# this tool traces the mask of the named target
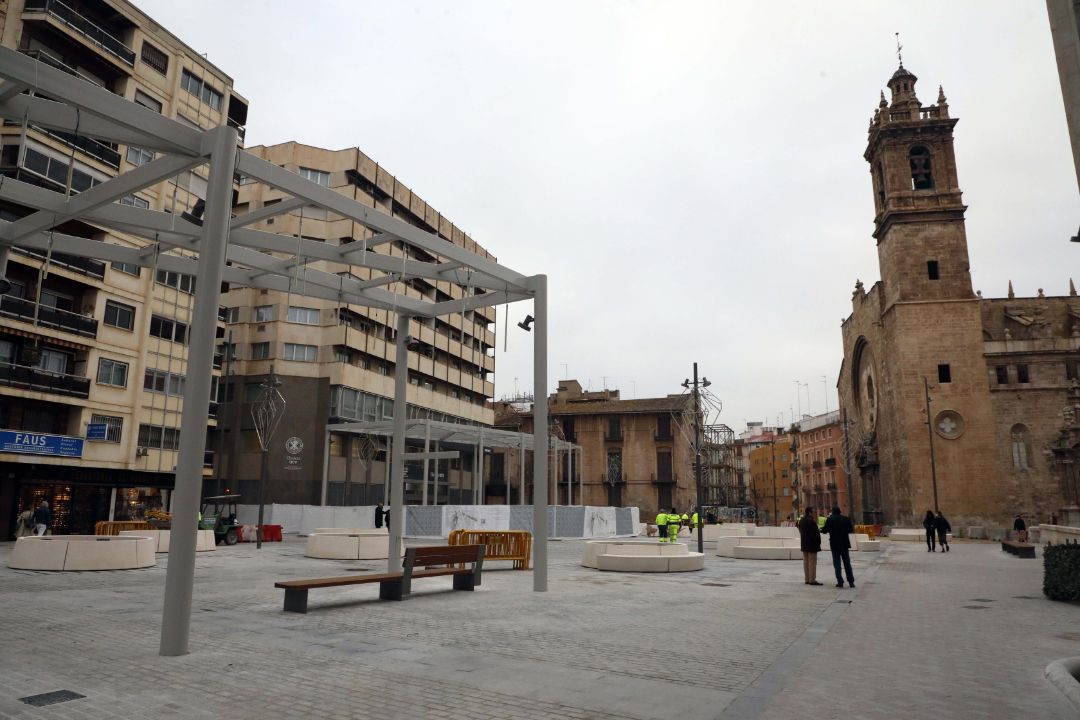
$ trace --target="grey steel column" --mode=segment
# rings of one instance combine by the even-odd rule
[[[425,421],[425,438],[424,451],[425,455],[423,459],[422,486],[422,505],[426,506],[428,503],[429,461],[427,454],[430,452],[430,438],[431,434],[430,419]]]
[[[390,516],[389,549],[387,563],[387,572],[397,572],[401,567],[401,548],[404,515],[402,503],[403,499],[406,414],[406,398],[408,383],[408,351],[405,343],[409,330],[410,316],[398,313],[396,338],[395,381],[395,393],[393,411],[393,444],[390,489]]]
[[[520,470],[519,501],[519,505],[525,505],[525,445],[524,434],[521,438],[519,472]]]
[[[325,432],[325,439],[323,451],[323,461],[321,491],[321,506],[326,506],[328,497],[329,454],[331,434],[328,428]],[[351,435],[346,436],[348,443],[346,446],[346,463],[348,463],[351,452]]]
[[[573,445],[569,444],[567,451],[568,475],[567,488],[568,486],[568,505],[573,505],[572,501],[573,463]]]
[[[207,431],[206,414],[210,399],[212,369],[221,281],[225,262],[231,216],[232,182],[237,150],[237,130],[223,125],[216,130],[216,141],[211,155],[204,221],[199,251],[197,284],[190,331],[184,407],[181,418],[180,444],[173,497],[173,530],[170,541],[159,652],[164,656],[179,656],[188,652],[197,532],[197,518],[201,494],[203,461]]]
[[[532,280],[532,287],[535,293],[534,300],[534,453],[533,457],[534,469],[534,592],[547,592],[548,534],[548,450],[547,361],[548,320],[547,315],[547,275],[537,275]]]
[[[481,428],[479,435],[477,473],[478,486],[477,499],[477,505],[486,505],[486,498],[484,488],[484,442],[483,429]]]

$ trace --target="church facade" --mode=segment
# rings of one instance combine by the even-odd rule
[[[838,382],[840,403],[848,418],[848,466],[852,473],[852,515],[864,522],[918,526],[927,509],[940,509],[954,526],[1011,527],[1012,517],[1021,512],[1031,521],[1046,522],[1080,504],[1080,301],[1071,280],[1067,295],[1018,298],[985,299],[972,290],[964,211],[953,145],[955,123],[940,87],[936,104],[923,106],[914,92],[917,78],[901,64],[888,83],[891,99],[882,96],[870,124],[865,158],[869,164],[875,205],[875,230],[881,279],[867,290],[859,281],[852,296],[852,314],[842,324],[844,359]]]

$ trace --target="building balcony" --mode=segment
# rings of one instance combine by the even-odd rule
[[[90,382],[89,378],[48,372],[35,367],[22,366],[9,363],[0,363],[0,386],[5,386],[28,390],[51,393],[75,397],[87,398],[89,394]]]
[[[99,87],[105,87],[99,80],[81,73],[76,69],[68,65],[52,54],[46,51],[38,49],[20,49],[20,52],[34,59],[49,65],[70,75],[91,83]]]
[[[135,52],[117,38],[101,27],[59,0],[26,0],[24,6],[24,14],[42,13],[59,23],[92,45],[97,47],[132,69],[135,62]]]
[[[209,403],[208,414],[208,418],[217,418],[219,411],[219,403],[212,401]]]
[[[37,310],[37,325],[65,331],[86,337],[97,338],[98,321],[93,318],[43,305],[39,307],[37,303],[10,295],[0,296],[0,315],[32,323],[34,322],[35,310]]]
[[[670,485],[677,484],[677,475],[658,475],[654,473],[651,476],[651,482],[660,485]]]
[[[826,467],[835,467],[837,464],[836,458],[826,458],[824,462]]]
[[[622,442],[623,440],[623,434],[621,429],[615,431],[607,430],[604,436],[605,442],[611,443]]]
[[[49,129],[34,125],[33,129],[59,141],[69,147],[73,147],[88,156],[95,159],[104,164],[115,169],[119,169],[121,156],[117,149],[113,146],[85,136],[80,136],[54,129]]]
[[[671,430],[663,431],[658,431],[654,431],[654,440],[659,441],[671,441],[674,439]]]
[[[823,465],[821,461],[820,460],[816,460],[812,462],[812,467],[815,469],[821,469]]]
[[[215,451],[204,451],[204,455],[203,468],[213,468],[216,454]]]
[[[106,264],[99,261],[79,256],[54,251],[49,258],[49,263],[52,268],[58,266],[100,280],[104,279]],[[43,251],[15,246],[13,250],[21,254],[41,260],[46,260],[46,253]]]

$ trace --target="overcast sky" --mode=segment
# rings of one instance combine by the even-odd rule
[[[444,2],[135,0],[146,12],[227,72],[251,103],[247,143],[270,144],[291,140],[328,148],[359,147],[517,272],[550,275],[550,389],[565,376],[593,389],[620,388],[625,399],[676,393],[696,360],[724,407],[720,420],[741,432],[746,420],[790,421],[799,380],[803,412],[837,407],[835,384],[842,357],[840,321],[850,313],[853,283],[879,280],[869,168],[863,159],[869,119],[896,64],[894,31],[902,35],[904,65],[918,76],[917,94],[930,105],[943,84],[956,126],[956,155],[967,215],[973,281],[986,297],[1004,296],[1011,277],[1018,295],[1066,295],[1070,272],[1080,284],[1080,246],[1068,242],[1080,222],[1080,204],[1044,2],[1001,1],[849,2]],[[514,326],[532,307],[522,302],[511,307],[507,351],[499,308],[496,396],[532,387],[532,337]]]

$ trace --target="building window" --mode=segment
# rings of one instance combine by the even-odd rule
[[[1066,375],[1066,379],[1071,380],[1080,379],[1080,361],[1071,360],[1065,362]]]
[[[220,111],[223,97],[222,93],[213,88],[188,70],[184,69],[182,73],[181,86],[184,89],[190,94],[198,98],[215,110]]]
[[[1025,364],[1016,365],[1017,375],[1017,383],[1030,383],[1029,366]]]
[[[135,307],[130,306],[115,302],[110,300],[106,302],[104,317],[104,323],[107,325],[130,331],[132,331],[134,327]]]
[[[951,383],[951,369],[949,364],[938,364],[938,379],[939,383]]]
[[[259,343],[255,343],[251,345],[251,360],[257,360],[268,359],[270,355],[270,342],[261,342]]]
[[[1009,381],[1008,376],[1008,367],[1003,365],[995,366],[996,383],[1000,385],[1008,384]]]
[[[933,280],[939,280],[940,278],[938,261],[932,260],[927,262],[928,279]]]
[[[104,424],[106,428],[105,442],[120,443],[122,434],[123,417],[109,416],[93,414],[90,419],[91,424]]]
[[[672,453],[667,451],[657,452],[657,469],[656,473],[657,481],[662,482],[673,482],[672,467]]]
[[[187,379],[183,375],[155,369],[146,369],[144,376],[144,384],[143,388],[145,391],[178,397],[183,397]]]
[[[141,267],[134,264],[118,262],[112,262],[111,265],[114,270],[137,277],[141,274]]]
[[[1027,427],[1022,424],[1016,424],[1011,429],[1011,445],[1013,462],[1014,468],[1021,469],[1025,469],[1029,467],[1030,449],[1030,433]]]
[[[910,149],[909,158],[913,190],[928,189],[933,189],[934,185],[932,175],[932,167],[930,151],[925,146],[917,146]]]
[[[268,322],[273,320],[273,314],[274,306],[270,305],[260,306],[255,308],[254,322],[259,323]]]
[[[239,307],[230,307],[225,309],[224,320],[227,324],[239,323]]]
[[[323,186],[329,187],[330,176],[329,172],[322,171],[309,168],[300,167],[299,172],[300,176],[310,181]]]
[[[217,348],[217,354],[221,356],[222,361],[232,361],[236,359],[236,343],[220,343]]]
[[[159,114],[162,112],[163,106],[161,102],[140,90],[136,90],[134,98],[134,102]]]
[[[284,347],[283,359],[288,360],[306,362],[315,362],[317,358],[317,346],[290,343],[286,343]]]
[[[173,272],[162,270],[158,270],[156,276],[156,283],[177,289],[188,294],[194,294],[196,281],[194,276],[181,273]]]
[[[162,51],[144,40],[141,47],[141,59],[147,65],[163,75],[167,74],[168,66],[168,56]]]
[[[622,455],[621,451],[613,451],[608,453],[607,458],[607,482],[611,484],[621,483],[623,481],[622,472]]]
[[[290,306],[288,310],[288,322],[312,325],[318,325],[320,321],[319,315],[320,311],[315,308],[310,308]]]
[[[620,417],[616,416],[608,417],[608,427],[607,440],[616,442],[622,440],[621,423]]]
[[[97,379],[98,384],[110,385],[120,387],[126,387],[129,364],[106,358],[100,358]]]
[[[150,329],[150,335],[156,337],[182,344],[186,343],[188,324],[153,314]]]
[[[149,201],[136,195],[125,195],[119,201],[121,205],[130,206],[143,209],[148,209],[150,205]]]
[[[140,423],[137,444],[142,447],[169,450],[179,450],[180,429]]]
[[[127,150],[126,158],[129,163],[133,165],[140,166],[151,162],[154,158],[154,152],[133,146],[129,146]]]

